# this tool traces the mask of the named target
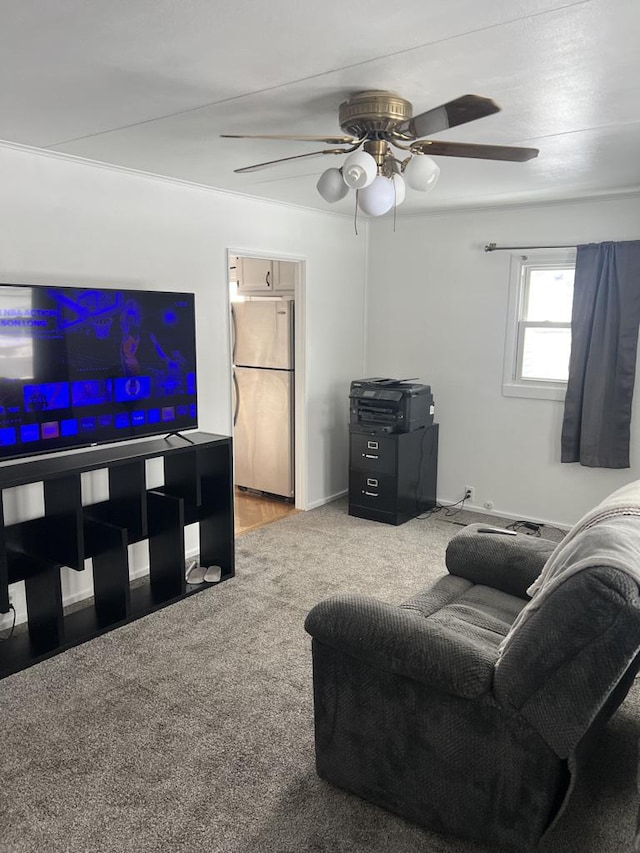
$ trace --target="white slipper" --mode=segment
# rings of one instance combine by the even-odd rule
[[[203,583],[205,579],[206,568],[197,564],[194,560],[193,562],[189,567],[186,574],[186,583],[193,585],[198,585]]]
[[[222,570],[220,566],[214,565],[207,568],[204,574],[204,581],[208,583],[218,583],[221,579],[221,574]]]

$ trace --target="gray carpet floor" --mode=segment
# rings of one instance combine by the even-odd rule
[[[166,853],[266,853],[279,850],[288,853],[480,853],[485,847],[438,836],[326,784],[314,772],[310,639],[303,630],[304,614],[320,599],[341,590],[361,591],[397,603],[445,572],[443,558],[447,541],[461,528],[444,517],[412,521],[397,528],[349,517],[343,500],[251,532],[237,540],[236,578],[0,681],[0,850],[4,853]],[[640,693],[635,686],[607,729],[568,810],[542,848],[542,853],[618,853],[631,850],[637,803],[636,783],[637,745],[640,734]],[[461,513],[454,521],[472,520]]]

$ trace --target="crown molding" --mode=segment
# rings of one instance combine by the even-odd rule
[[[117,173],[233,198],[264,203],[289,210],[299,211],[351,221],[353,217],[352,213],[324,210],[310,206],[276,200],[255,194],[215,187],[197,182],[109,163],[79,156],[0,139],[0,148]],[[425,211],[413,212],[396,212],[397,218],[402,220],[415,218],[453,216],[494,211],[505,211],[518,209],[580,204],[593,202],[640,198],[640,187],[629,189],[612,190],[587,194],[545,199],[479,203],[434,208]],[[392,213],[379,217],[369,217],[363,214],[360,221],[365,226],[373,221],[380,222],[388,221]]]
[[[41,148],[8,141],[0,139],[0,148],[84,166],[133,176],[214,194],[252,201],[256,201],[291,210],[303,211],[322,216],[351,220],[351,214],[323,210],[309,206],[275,200],[263,196],[215,187],[205,184],[114,164]],[[364,222],[368,221],[363,217]]]
[[[555,206],[578,205],[591,202],[603,202],[640,198],[640,188],[631,189],[611,190],[585,195],[578,195],[555,198],[502,202],[492,202],[485,204],[476,204],[465,206],[457,206],[433,208],[427,211],[404,213],[402,219],[430,217],[455,216],[472,213],[495,212]],[[386,214],[377,221],[388,219],[390,215]]]

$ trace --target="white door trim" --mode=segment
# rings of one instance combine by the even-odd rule
[[[306,397],[306,272],[306,257],[281,252],[261,251],[252,249],[229,247],[226,254],[225,281],[229,281],[230,256],[263,258],[271,260],[295,262],[297,267],[294,296],[295,311],[294,332],[294,350],[295,366],[294,389],[295,400],[294,409],[294,428],[295,508],[302,510],[308,510],[307,454],[308,432]],[[229,325],[228,347],[229,401],[233,401],[232,376],[232,335],[230,290],[227,286],[228,319]],[[229,415],[229,434],[233,436],[233,403]]]

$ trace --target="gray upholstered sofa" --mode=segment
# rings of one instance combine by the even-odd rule
[[[583,559],[578,571],[566,573],[510,633],[511,625],[530,599],[526,592],[554,550],[554,543],[535,537],[481,533],[474,524],[452,537],[446,553],[447,576],[398,607],[360,595],[340,595],[315,605],[304,624],[312,639],[317,773],[332,783],[438,832],[484,841],[494,849],[534,849],[567,800],[575,774],[598,732],[626,695],[638,667],[640,644],[640,597],[637,578],[618,560]],[[578,556],[603,552],[592,536],[635,537],[627,559],[640,558],[640,517],[602,520],[599,527],[583,530],[577,540]]]

